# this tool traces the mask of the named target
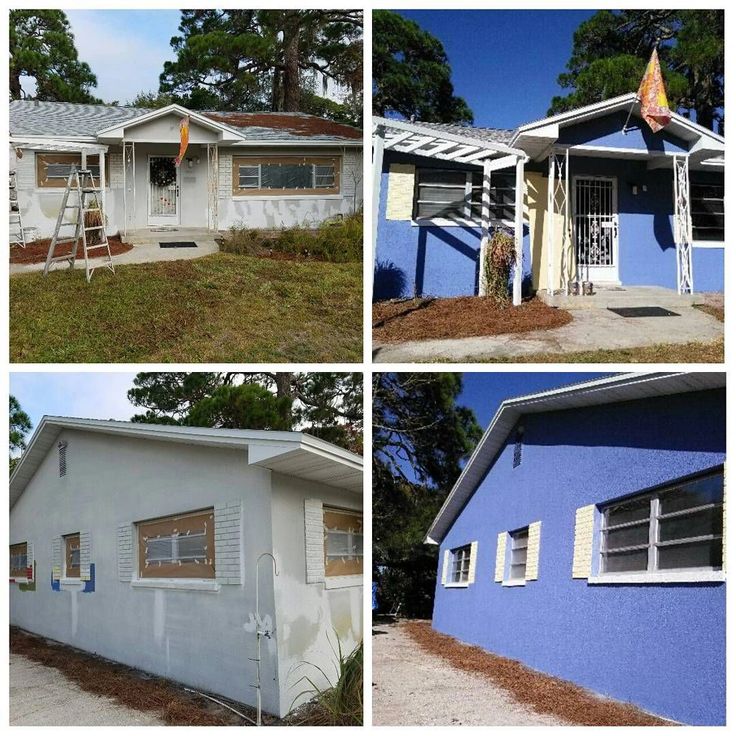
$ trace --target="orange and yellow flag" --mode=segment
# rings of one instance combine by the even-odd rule
[[[671,112],[669,108],[656,46],[653,50],[637,94],[640,103],[641,115],[654,133],[658,132],[671,121]]]
[[[177,167],[181,165],[189,143],[189,132],[190,120],[189,115],[180,120],[180,148],[178,156],[176,157],[175,164]]]

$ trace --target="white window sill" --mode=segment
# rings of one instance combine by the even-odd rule
[[[363,575],[346,575],[344,576],[325,577],[325,589],[335,589],[353,587],[359,587],[363,585]]]
[[[719,570],[694,570],[690,571],[678,571],[655,573],[628,573],[599,575],[588,578],[588,584],[599,584],[607,585],[614,584],[652,584],[685,583],[725,582],[726,576],[724,572]]]
[[[725,242],[713,241],[692,241],[692,247],[695,248],[721,249],[725,249]]]
[[[310,195],[301,195],[297,194],[289,195],[280,195],[275,194],[271,195],[232,195],[232,201],[267,201],[282,200],[286,201],[303,200],[341,200],[344,196],[341,194]]]
[[[469,583],[465,582],[461,583],[457,582],[453,583],[452,582],[450,583],[446,583],[445,586],[447,588],[465,588],[469,587]]]
[[[61,586],[78,587],[83,587],[85,582],[80,578],[61,578],[59,581]]]
[[[517,580],[505,580],[501,583],[503,587],[520,587],[525,586],[527,581],[524,579]]]
[[[220,584],[211,579],[165,579],[150,578],[146,579],[132,579],[131,586],[135,588],[169,589],[176,590],[194,590],[206,592],[218,592],[220,589]]]

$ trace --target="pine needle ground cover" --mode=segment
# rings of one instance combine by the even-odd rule
[[[202,259],[122,266],[115,275],[100,269],[87,285],[83,271],[58,270],[45,278],[39,273],[17,275],[10,277],[10,349],[12,362],[349,362],[362,360],[362,263],[342,263],[281,261],[220,253]]]

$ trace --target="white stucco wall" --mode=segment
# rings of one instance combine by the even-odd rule
[[[59,478],[56,448],[50,452],[10,513],[10,542],[33,542],[36,561],[36,590],[24,592],[10,583],[10,621],[14,625],[174,680],[254,705],[255,664],[247,659],[256,655],[256,636],[248,615],[255,611],[255,561],[260,552],[272,551],[270,480],[269,470],[248,466],[245,452],[163,442],[120,438],[65,430],[59,438],[67,441],[67,476]],[[119,580],[117,529],[121,524],[233,502],[242,503],[241,528],[242,584],[221,585],[216,592],[139,588]],[[91,561],[95,566],[95,592],[86,593],[76,589],[51,590],[51,548],[54,537],[79,531],[90,531]],[[276,637],[263,642],[263,708],[268,712],[283,714],[285,705],[279,695]],[[261,611],[273,615],[274,601],[271,575],[260,575]],[[280,502],[273,508],[290,516],[288,505]]]
[[[362,584],[328,590],[324,582],[306,583],[304,499],[321,499],[323,504],[348,509],[362,510],[362,495],[275,474],[272,479],[272,502],[273,536],[280,573],[275,581],[281,699],[287,708],[301,703],[305,698],[293,702],[300,692],[310,687],[307,681],[299,681],[305,674],[321,687],[326,684],[317,667],[334,680],[338,636],[344,654],[349,653],[362,639]],[[304,666],[302,661],[316,666]]]

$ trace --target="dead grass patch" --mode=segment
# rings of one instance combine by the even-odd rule
[[[50,244],[51,239],[40,239],[28,243],[24,249],[16,245],[10,249],[10,263],[15,264],[32,264],[45,262]],[[122,242],[119,236],[115,235],[108,238],[110,246],[111,254],[115,256],[132,250],[133,246],[127,243]],[[59,256],[71,254],[72,246],[71,242],[58,246],[55,254]],[[83,258],[82,248],[80,243],[77,255],[78,258]],[[100,251],[96,251],[99,257]]]
[[[534,298],[523,302],[520,306],[502,305],[490,298],[476,297],[456,297],[452,298],[418,298],[405,300],[380,302],[373,305],[373,338],[376,343],[394,343],[406,341],[484,336],[517,333],[561,327],[571,321],[571,315],[563,310],[545,305],[541,300]]]
[[[538,712],[552,715],[578,725],[589,726],[652,726],[673,725],[667,721],[646,713],[631,705],[598,697],[592,693],[570,682],[537,672],[516,661],[487,652],[479,647],[466,645],[451,637],[434,631],[429,622],[411,621],[403,624],[403,629],[426,651],[443,659],[457,669],[483,676],[513,695],[518,701],[531,707]]]
[[[701,311],[706,313],[715,318],[722,323],[724,322],[724,309],[723,305],[718,305],[706,303],[699,305],[695,305],[695,308]]]

